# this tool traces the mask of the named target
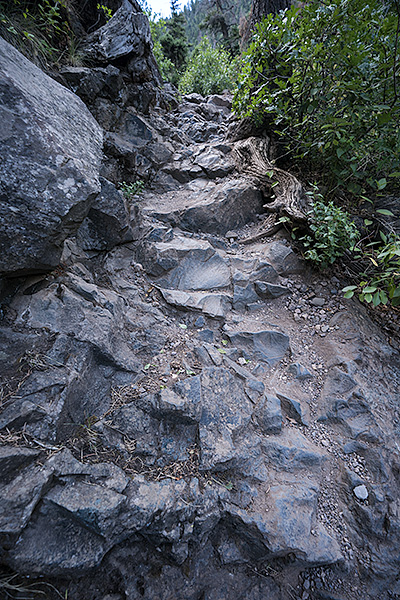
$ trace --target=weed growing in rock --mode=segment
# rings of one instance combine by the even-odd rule
[[[143,180],[139,180],[130,183],[124,182],[120,184],[119,188],[122,192],[124,196],[127,200],[131,200],[133,197],[138,195],[142,193],[144,189],[144,185],[145,185]]]
[[[112,10],[106,5],[98,3],[97,6],[97,10],[103,14],[106,20],[107,21],[108,21],[112,18],[113,14]]]
[[[66,18],[65,7],[65,1],[43,0],[33,4],[25,0],[0,0],[0,35],[29,58],[44,68],[49,63],[57,62],[67,46],[72,35]]]

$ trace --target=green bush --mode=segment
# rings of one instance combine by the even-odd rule
[[[167,34],[166,20],[158,17],[151,9],[146,9],[146,15],[148,16],[149,20],[150,29],[153,41],[153,52],[162,77],[163,81],[177,84],[179,77],[178,72],[172,60],[165,55],[161,41]]]
[[[399,96],[398,23],[397,2],[377,0],[332,0],[322,3],[318,0],[310,0],[300,10],[295,7],[276,16],[270,15],[259,25],[243,61],[233,105],[236,112],[240,117],[250,116],[257,120],[268,122],[280,139],[284,148],[282,153],[301,160],[323,179],[331,192],[339,187],[356,194],[379,190],[395,184],[399,176],[400,148],[400,105]]]
[[[179,89],[181,93],[191,93],[195,92],[205,96],[211,94],[220,93],[225,89],[232,89],[234,83],[235,71],[235,63],[227,52],[219,47],[213,48],[208,38],[204,36],[201,41],[192,54],[188,62],[188,65],[179,83]]]
[[[318,192],[315,185],[314,190],[308,193],[313,197],[312,206],[312,214],[310,217],[310,227],[311,235],[308,234],[300,238],[305,249],[304,258],[312,261],[323,269],[332,264],[348,250],[352,251],[359,237],[359,233],[356,226],[346,211],[334,205],[332,201],[326,202]]]
[[[362,274],[362,278],[358,285],[347,286],[343,291],[346,298],[352,298],[356,292],[361,302],[371,303],[375,306],[382,304],[386,305],[389,301],[394,306],[400,306],[400,238],[394,234],[386,235],[380,231],[381,242],[372,242],[363,252],[363,256],[369,259],[369,268]]]

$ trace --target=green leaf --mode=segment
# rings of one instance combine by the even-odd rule
[[[378,120],[378,125],[381,126],[386,124],[389,123],[392,118],[391,114],[389,113],[381,113],[378,117],[377,122]]]
[[[385,306],[388,302],[388,298],[385,292],[386,291],[381,290],[380,293],[380,297],[381,301]]]
[[[394,216],[394,215],[390,210],[386,209],[377,209],[376,212],[382,215],[387,216]]]
[[[377,289],[377,287],[375,286],[368,286],[364,288],[363,291],[364,294],[370,294],[374,293]]]
[[[364,225],[367,227],[372,224],[373,224],[373,221],[372,221],[368,219],[364,219]]]
[[[350,299],[351,298],[354,296],[354,291],[349,291],[344,294],[344,298]]]
[[[364,298],[367,303],[371,303],[372,299],[372,294],[368,293],[364,295]]]
[[[373,304],[375,307],[379,305],[381,303],[380,294],[378,290],[373,296]]]
[[[346,286],[346,287],[342,289],[342,293],[343,292],[353,291],[357,289],[357,286],[353,285],[349,286]]]
[[[386,178],[383,178],[378,181],[376,181],[377,189],[380,190],[384,189],[387,185],[387,181]]]

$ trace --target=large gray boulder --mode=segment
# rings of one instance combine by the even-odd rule
[[[102,153],[102,130],[80,99],[46,75],[9,44],[0,38],[0,273],[5,274],[25,273],[50,270],[58,264],[65,238],[75,233],[86,216],[100,189],[98,176]]]
[[[83,51],[92,61],[102,64],[107,64],[113,61],[124,58],[130,59],[129,68],[132,74],[137,76],[142,72],[148,72],[147,76],[143,76],[142,80],[149,80],[152,76],[161,83],[158,69],[151,56],[152,41],[148,18],[143,13],[139,5],[133,0],[123,0],[121,6],[107,23],[88,36]]]

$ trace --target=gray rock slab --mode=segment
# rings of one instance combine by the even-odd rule
[[[257,530],[260,538],[268,548],[270,557],[293,553],[301,560],[315,566],[319,564],[333,564],[343,559],[338,544],[316,520],[318,486],[311,482],[292,484],[272,484],[264,498],[256,500],[251,512],[231,506],[227,509],[247,527]],[[238,525],[239,531],[244,528]]]
[[[211,149],[197,156],[194,162],[204,170],[208,177],[212,178],[225,177],[235,169],[235,165],[233,161],[214,149]]]
[[[109,63],[113,61],[133,54],[137,58],[149,53],[151,41],[151,36],[148,19],[140,10],[137,5],[124,1],[120,7],[106,24],[87,37],[83,50],[88,58],[99,63]]]
[[[274,396],[267,394],[259,402],[253,414],[253,417],[263,433],[268,435],[273,434],[280,434],[282,427],[282,413],[280,400]]]
[[[117,245],[127,242],[132,241],[133,237],[130,225],[130,220],[123,196],[112,183],[103,178],[100,178],[101,188],[101,192],[90,208],[88,215],[80,227],[77,233],[77,239],[79,246],[85,250],[92,250],[101,251],[110,250]]]
[[[91,344],[114,365],[120,364],[123,369],[139,370],[140,366],[139,362],[130,346],[130,340],[126,330],[126,322],[125,318],[126,306],[122,298],[114,292],[105,288],[100,288],[88,282],[77,276],[69,276],[67,285],[55,283],[32,296],[23,296],[15,299],[13,306],[20,315],[24,314],[25,318],[18,317],[17,322],[31,328],[46,328],[52,332],[71,336],[77,340]]]
[[[92,103],[97,96],[105,97],[111,100],[116,100],[123,84],[122,74],[118,68],[112,65],[108,65],[104,68],[94,68],[71,66],[62,67],[59,72],[59,77],[57,78],[61,83],[66,82],[70,89],[87,103]]]
[[[230,286],[230,270],[227,264],[218,253],[214,252],[211,256],[201,256],[205,253],[192,253],[186,258],[182,260],[176,268],[171,270],[167,275],[157,280],[157,284],[164,288],[183,290],[189,291],[208,290],[224,288]]]
[[[199,428],[199,432],[201,452],[201,469],[207,469],[217,467],[222,468],[235,458],[235,436],[245,428],[250,422],[253,406],[245,392],[241,381],[226,369],[216,367],[204,369],[201,375],[202,388],[203,408]]]
[[[254,272],[251,276],[253,281],[257,281],[269,284],[279,284],[279,278],[277,270],[269,262],[261,261],[258,265]]]
[[[292,363],[288,368],[288,372],[295,377],[296,380],[303,381],[309,379],[313,379],[314,375],[309,372],[308,369],[299,363]]]
[[[157,418],[161,420],[167,419],[173,421],[191,424],[200,422],[202,407],[202,393],[200,376],[193,376],[176,383],[172,388],[167,388],[160,391],[155,397],[154,404]]]
[[[304,404],[300,399],[288,394],[287,392],[283,393],[279,391],[276,391],[276,394],[280,401],[283,410],[287,415],[290,418],[294,420],[301,425],[308,425],[308,419],[306,415],[306,408]]]
[[[254,285],[256,293],[263,299],[272,299],[277,298],[289,292],[288,288],[279,285],[268,283],[261,281],[256,281]]]
[[[205,263],[215,256],[215,250],[208,241],[187,237],[180,236],[172,237],[172,239],[159,241],[152,243],[149,235],[147,242],[139,248],[139,258],[144,267],[149,274],[157,277],[163,275],[167,272],[172,270],[178,268],[181,262],[189,259],[201,264]]]
[[[227,313],[231,304],[231,298],[226,294],[222,294],[203,292],[188,292],[177,290],[160,289],[162,295],[167,303],[182,308],[201,311],[208,316],[216,318],[223,318]]]
[[[199,94],[195,93],[190,93],[192,94],[188,94],[184,95],[183,99],[184,101],[196,104],[200,104],[204,102],[205,101],[204,97]]]
[[[280,275],[287,275],[300,273],[304,271],[304,263],[297,256],[290,247],[278,241],[276,241],[266,246],[264,251],[266,259],[268,260]]]
[[[62,480],[67,481],[73,480],[74,476],[79,476],[79,480],[86,479],[92,483],[94,481],[98,484],[111,490],[121,493],[125,490],[130,480],[123,470],[112,463],[97,463],[93,464],[87,463],[83,463],[74,458],[70,450],[65,448],[52,456],[47,460],[46,465],[53,470],[55,477]]]
[[[365,500],[368,498],[369,494],[367,489],[365,485],[363,483],[362,485],[356,486],[353,490],[354,495],[359,499],[361,500]]]
[[[249,332],[243,331],[233,333],[227,332],[227,335],[234,346],[244,348],[249,356],[252,360],[265,362],[271,365],[275,364],[281,360],[289,348],[289,337],[285,334],[279,332],[273,331]]]
[[[25,273],[52,269],[59,263],[64,239],[75,233],[86,216],[100,189],[98,176],[102,155],[102,130],[81,100],[71,92],[47,76],[4,40],[0,40],[1,88],[2,101],[0,107],[2,127],[0,137],[0,161],[2,165],[0,176],[0,273]]]
[[[20,447],[10,446],[0,446],[0,483],[7,480],[11,477],[19,472],[24,467],[35,460],[40,454],[40,450]]]
[[[190,231],[201,231],[225,235],[227,231],[240,227],[254,219],[255,215],[262,211],[262,202],[261,192],[250,183],[240,179],[232,179],[228,181],[216,184],[211,182],[196,190],[185,189],[177,193],[169,192],[162,195],[153,196],[147,195],[143,202],[143,213]]]
[[[246,286],[235,284],[233,288],[233,298],[232,302],[234,310],[243,310],[253,303],[258,301],[259,297],[252,282],[247,284]]]
[[[19,534],[27,524],[36,506],[48,488],[52,477],[52,473],[51,469],[38,466],[30,466],[20,473],[10,481],[5,483],[0,483],[0,534],[14,535]]]
[[[204,172],[202,168],[188,159],[181,162],[173,161],[163,167],[163,172],[173,177],[173,178],[181,183],[186,183],[190,181],[204,176]]]
[[[214,104],[217,106],[227,108],[230,110],[232,106],[232,99],[229,95],[225,95],[215,94],[208,97],[207,102],[210,103]]]
[[[323,396],[326,401],[333,398],[346,397],[350,392],[356,388],[357,383],[351,375],[343,371],[337,367],[333,367],[329,372],[323,390]]]
[[[278,471],[296,472],[307,470],[318,472],[321,465],[326,459],[327,455],[316,445],[308,441],[306,437],[297,430],[292,428],[283,430],[279,436],[266,437],[262,439],[262,448],[271,466]]]
[[[57,485],[48,492],[44,499],[45,504],[51,503],[59,508],[63,513],[67,513],[69,517],[79,523],[83,528],[114,542],[123,534],[122,525],[120,517],[125,507],[127,497],[123,495],[99,485],[76,481],[70,485]]]
[[[14,546],[8,555],[7,562],[10,566],[18,569],[26,573],[46,574],[55,576],[81,573],[99,565],[110,546],[103,537],[86,528],[81,526],[81,522],[75,520],[70,514],[54,504],[49,503],[40,506],[32,519],[19,537],[18,544]]]

